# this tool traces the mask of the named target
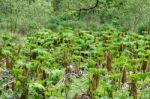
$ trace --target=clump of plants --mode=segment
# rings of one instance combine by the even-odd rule
[[[132,98],[136,99],[141,98],[149,98],[150,96],[149,92],[150,88],[150,62],[150,35],[146,34],[142,35],[130,32],[121,32],[114,28],[106,26],[97,31],[82,31],[84,30],[73,31],[68,28],[64,29],[60,32],[54,32],[47,30],[28,35],[23,38],[24,43],[22,43],[14,37],[8,35],[0,34],[0,98],[10,98],[33,99],[55,99],[53,98],[62,99],[88,99],[111,98]]]

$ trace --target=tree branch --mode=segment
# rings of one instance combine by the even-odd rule
[[[78,14],[78,20],[80,20],[81,12],[84,11],[95,9],[98,5],[99,4],[99,0],[96,0],[96,2],[94,6],[87,8],[82,8],[77,11],[79,11]]]
[[[78,20],[80,20],[81,13],[82,11],[86,11],[94,9],[98,6],[99,2],[99,0],[96,0],[95,4],[92,6],[88,8],[84,8],[76,9],[71,9],[69,5],[68,4],[68,8],[72,10],[76,10],[78,13]]]
[[[94,6],[87,8],[82,8],[79,10],[90,10],[96,8],[98,6],[99,0],[96,0],[96,2]]]

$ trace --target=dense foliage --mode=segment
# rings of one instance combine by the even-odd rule
[[[0,0],[0,99],[107,99],[111,98],[118,99],[150,99],[150,16],[150,0]]]
[[[55,99],[106,99],[110,98],[121,99],[135,99],[139,98],[144,99],[150,99],[150,63],[150,35],[147,34],[141,35],[131,32],[121,32],[114,28],[110,25],[105,25],[96,31],[87,31],[79,30],[73,31],[69,28],[64,29],[59,32],[55,32],[48,30],[44,30],[43,32],[39,32],[22,37],[11,36],[11,35],[0,34],[0,98],[3,99]]]
[[[150,33],[150,24],[149,26],[150,20],[150,0],[91,0],[39,0],[0,0],[0,29],[1,31],[6,33],[10,32],[21,33],[25,34],[30,32],[31,33],[32,33],[39,30],[44,28],[48,29],[57,30],[59,31],[65,27],[70,27],[74,29],[79,28],[80,28],[88,30],[93,30],[97,29],[103,24],[107,23],[111,23],[117,26],[120,30],[127,31],[133,31],[141,33],[145,31]]]

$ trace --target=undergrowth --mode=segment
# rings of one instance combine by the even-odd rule
[[[106,99],[110,98],[119,99],[149,99],[150,97],[149,90],[150,92],[150,63],[149,65],[150,57],[150,35],[146,34],[142,35],[130,32],[121,32],[116,29],[112,27],[104,27],[99,30],[95,31],[86,31],[80,30],[72,31],[71,29],[67,28],[56,33],[51,31],[52,30],[47,30],[28,35],[19,39],[15,36],[0,34],[0,99],[11,99],[15,98],[24,99],[78,99]]]

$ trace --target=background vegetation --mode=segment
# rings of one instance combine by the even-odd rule
[[[93,29],[91,30],[97,29],[103,24],[107,23],[115,25],[115,26],[121,30],[126,31],[132,31],[136,32],[147,31],[149,32],[150,14],[150,7],[149,9],[150,1],[148,0],[91,0],[39,0],[1,0],[0,3],[0,30],[6,33],[7,32],[14,32],[26,34],[27,33],[36,31],[40,30],[44,28],[48,29],[57,30],[63,29],[65,27],[70,27],[74,29],[80,28],[85,29]]]

